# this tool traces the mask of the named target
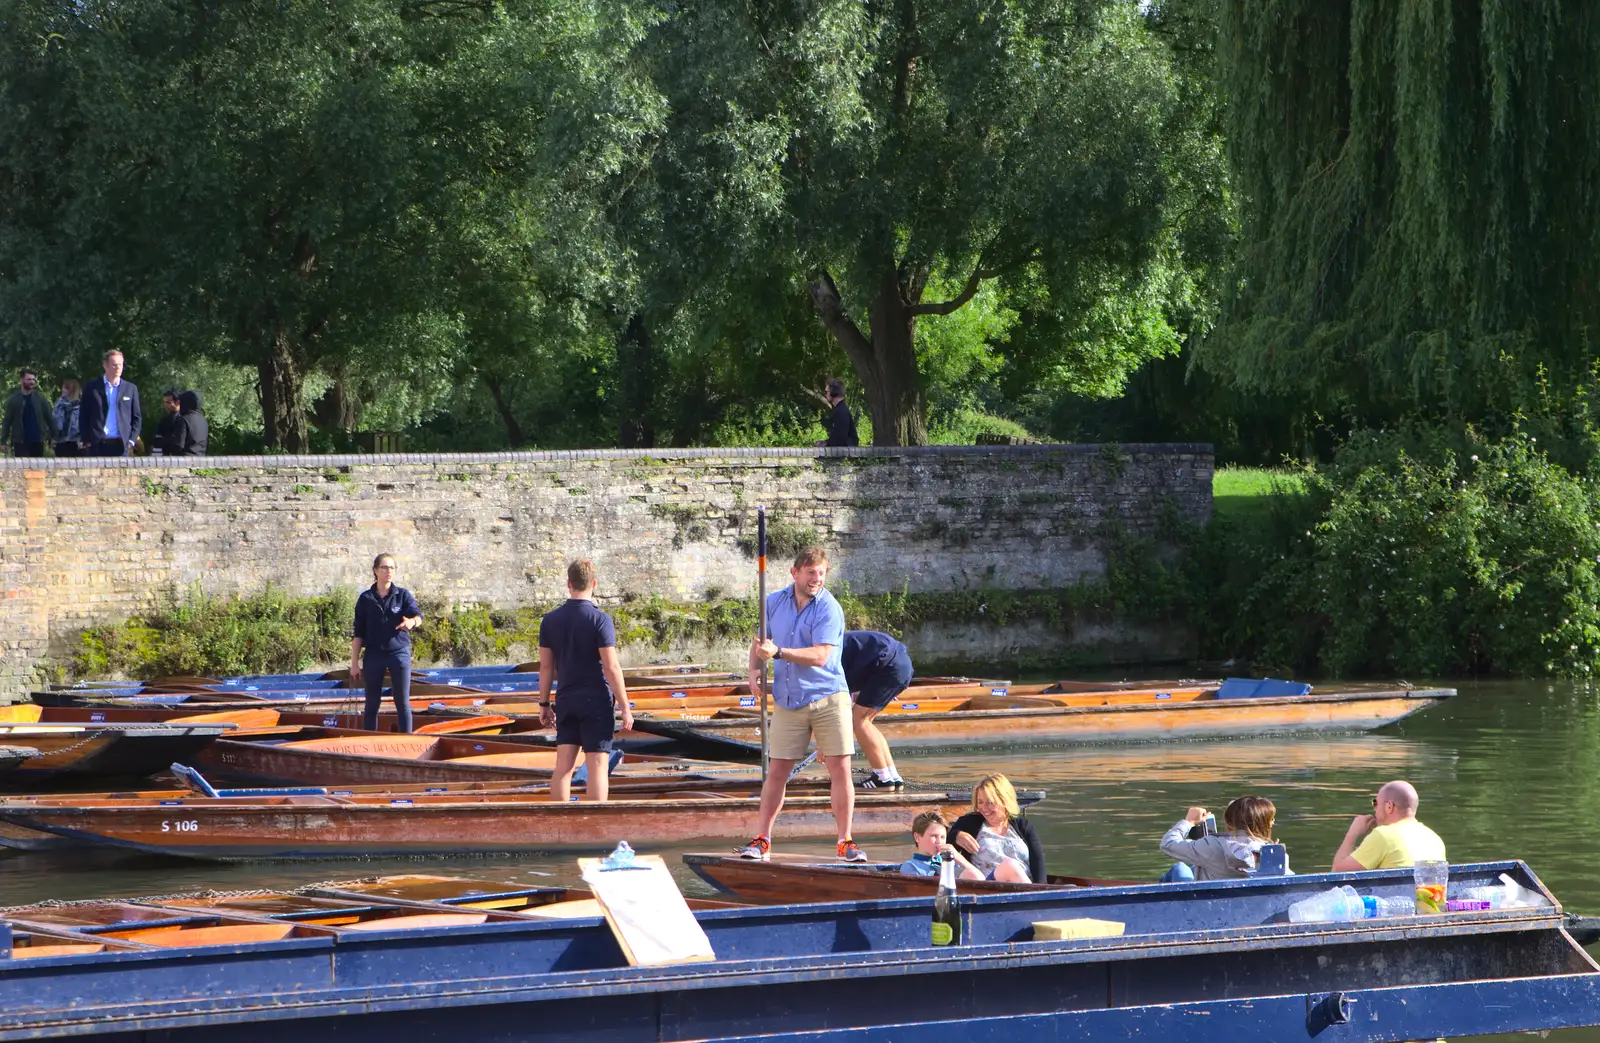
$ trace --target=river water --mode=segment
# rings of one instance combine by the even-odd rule
[[[1004,771],[1018,786],[1048,789],[1049,798],[1028,813],[1042,834],[1051,871],[1089,876],[1154,879],[1167,865],[1157,849],[1160,835],[1194,803],[1220,811],[1230,798],[1250,792],[1270,797],[1278,808],[1277,831],[1297,872],[1326,869],[1353,816],[1367,812],[1377,786],[1388,779],[1408,778],[1422,795],[1419,816],[1445,839],[1452,862],[1525,859],[1569,910],[1600,914],[1600,876],[1595,872],[1600,819],[1600,689],[1565,682],[1462,683],[1459,697],[1380,732],[1366,735],[902,755],[898,762],[907,778],[960,789],[988,770]],[[394,872],[453,873],[523,882],[577,883],[573,857],[212,865],[150,859],[54,857],[0,853],[0,906],[39,900],[142,895],[206,888],[290,887],[324,879]],[[862,839],[870,855],[903,857],[910,837],[871,837]],[[1550,1034],[1562,1043],[1600,1043],[1600,1027]],[[778,850],[826,852],[831,843],[787,842],[779,835]],[[710,893],[697,879],[683,875],[685,892]]]

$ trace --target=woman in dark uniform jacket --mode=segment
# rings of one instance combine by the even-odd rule
[[[374,584],[359,595],[355,607],[350,669],[353,681],[365,681],[364,729],[376,730],[385,670],[389,673],[398,720],[398,731],[409,733],[412,729],[412,716],[409,696],[411,639],[409,632],[421,623],[420,609],[412,593],[392,583],[396,568],[393,556],[386,553],[377,556],[373,563]]]

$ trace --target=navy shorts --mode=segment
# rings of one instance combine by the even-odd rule
[[[913,677],[913,667],[908,654],[902,651],[888,663],[876,669],[863,683],[855,700],[857,707],[873,710],[882,710],[910,685]]]
[[[609,695],[598,693],[557,694],[555,701],[556,733],[556,745],[579,745],[587,753],[611,751],[615,728],[614,703]]]

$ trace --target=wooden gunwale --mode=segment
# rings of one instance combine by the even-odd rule
[[[279,744],[252,742],[248,736],[225,740],[203,751],[196,762],[203,769],[237,777],[305,785],[400,783],[439,781],[547,781],[552,773],[556,752],[523,744],[471,738],[393,733],[370,733],[342,729],[300,728],[301,741]],[[717,766],[639,754],[626,754],[611,776],[615,780],[625,776],[683,778]],[[681,770],[666,770],[676,765],[687,765]],[[335,745],[333,749],[318,748],[319,744]]]
[[[637,845],[664,845],[700,838],[739,839],[756,829],[760,797],[753,788],[748,794],[716,798],[553,802],[546,795],[490,796],[451,795],[414,797],[397,804],[385,798],[284,797],[250,803],[231,798],[195,798],[176,805],[112,799],[57,807],[53,802],[0,806],[0,819],[35,829],[115,847],[212,860],[363,857],[371,855],[447,855],[602,848],[624,835]],[[909,793],[857,796],[854,829],[860,835],[903,833],[915,812],[934,806],[957,812],[947,793]],[[778,829],[788,837],[832,836],[835,829],[828,795],[791,796],[780,815]]]
[[[1136,702],[1105,705],[1075,705],[992,710],[942,710],[938,712],[904,712],[877,717],[881,729],[899,729],[911,726],[961,726],[950,730],[950,737],[969,738],[993,721],[1084,720],[1088,718],[1133,718],[1142,715],[1201,715],[1206,712],[1243,718],[1258,717],[1260,711],[1367,704],[1396,704],[1410,712],[1455,695],[1453,687],[1421,689],[1390,689],[1386,691],[1338,691],[1297,696],[1267,697],[1260,699],[1193,699],[1189,701]],[[734,718],[709,718],[693,726],[706,734],[721,734],[755,730],[751,722]]]

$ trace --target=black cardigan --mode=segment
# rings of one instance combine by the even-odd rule
[[[1028,848],[1029,872],[1034,883],[1047,883],[1045,859],[1042,845],[1034,828],[1026,817],[1018,817],[1010,819],[1010,824]],[[957,834],[964,832],[977,839],[977,835],[985,823],[981,814],[975,810],[959,817],[949,828],[949,842],[954,845]],[[965,850],[956,845],[965,854]]]

